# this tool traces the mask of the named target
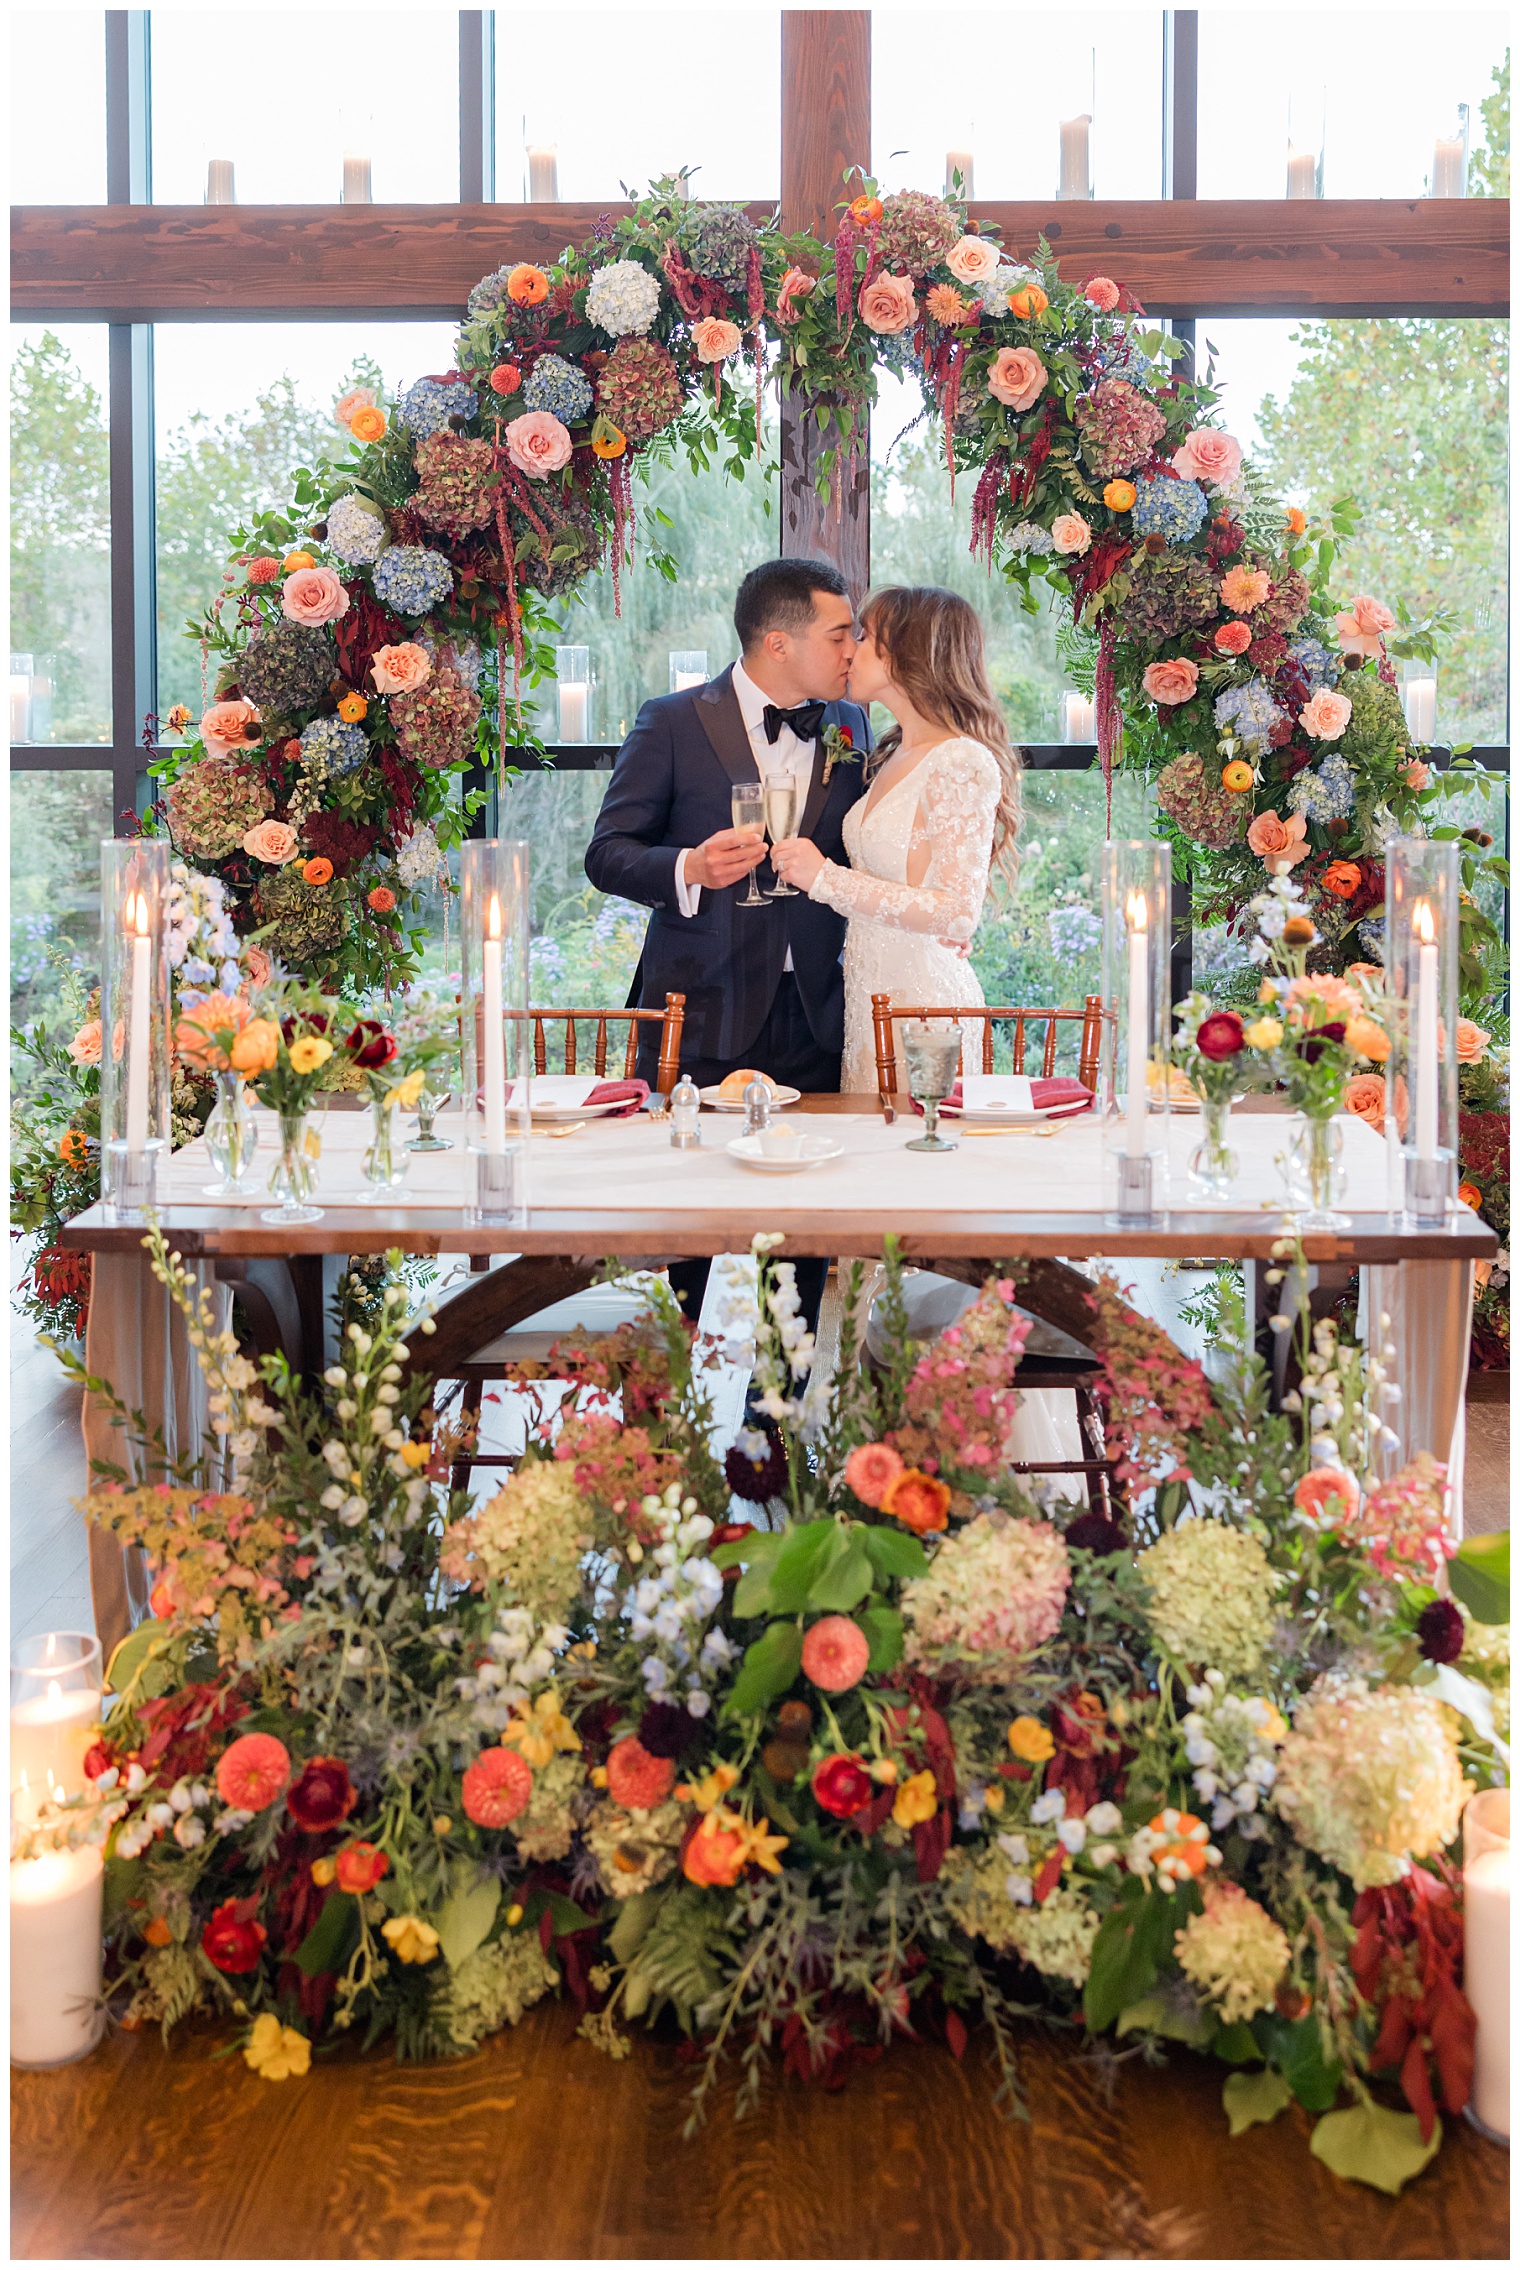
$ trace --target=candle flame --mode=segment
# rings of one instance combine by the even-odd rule
[[[125,925],[129,932],[133,932],[140,937],[147,936],[150,928],[149,910],[146,894],[141,892],[129,892],[125,905]]]
[[[1148,910],[1144,893],[1133,891],[1126,896],[1125,907],[1126,922],[1133,931],[1144,932],[1147,928]]]
[[[1433,944],[1436,936],[1436,926],[1433,913],[1428,902],[1422,899],[1416,902],[1412,911],[1412,927],[1416,935],[1423,944]]]
[[[502,921],[499,897],[493,893],[489,902],[487,921],[487,934],[493,940],[500,940],[502,933]]]

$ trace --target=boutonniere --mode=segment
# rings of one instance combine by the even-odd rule
[[[831,723],[825,728],[822,736],[825,758],[822,778],[824,787],[828,785],[836,764],[851,764],[860,762],[860,753],[854,746],[852,728]]]

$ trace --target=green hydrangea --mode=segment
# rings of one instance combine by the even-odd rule
[[[1184,1520],[1139,1556],[1137,1566],[1148,1588],[1150,1625],[1161,1648],[1177,1662],[1198,1668],[1217,1667],[1228,1679],[1253,1673],[1265,1654],[1272,1632],[1276,1578],[1263,1548],[1255,1538],[1213,1519]]]
[[[537,1459],[518,1468],[493,1497],[446,1531],[440,1561],[444,1575],[482,1590],[488,1583],[506,1585],[513,1602],[527,1608],[540,1623],[564,1622],[580,1591],[582,1558],[594,1541],[593,1515],[565,1464]]]
[[[1302,1842],[1346,1873],[1358,1890],[1393,1883],[1406,1873],[1409,1862],[1436,1853],[1455,1837],[1472,1784],[1465,1780],[1456,1746],[1456,1714],[1430,1694],[1395,1684],[1369,1691],[1363,1680],[1325,1677],[1310,1690],[1281,1753],[1273,1802]]]
[[[448,1975],[440,1996],[439,2019],[448,2038],[466,2051],[505,2026],[518,2023],[526,2010],[558,1985],[558,1971],[543,1953],[536,1930],[507,1931],[498,1939],[476,1950]]]
[[[171,837],[177,850],[188,858],[217,861],[238,850],[245,835],[275,807],[268,782],[257,768],[243,765],[229,758],[209,757],[187,768],[168,790],[165,799]]]
[[[1234,1883],[1220,1880],[1206,1890],[1204,1912],[1192,1916],[1174,1936],[1174,1951],[1181,1970],[1227,2025],[1246,2020],[1269,2007],[1289,1961],[1290,1947],[1286,1935],[1261,1906]]]
[[[1046,1975],[1081,1989],[1087,1980],[1100,1918],[1083,1897],[1063,1881],[1043,1903],[1016,1901],[1006,1889],[1010,1863],[995,1844],[975,1860],[965,1847],[951,1848],[941,1873],[946,1908],[965,1930],[1002,1954],[1015,1954]]]
[[[1461,1608],[1466,1633],[1456,1669],[1485,1688],[1490,1696],[1496,1730],[1501,1740],[1508,1740],[1510,1721],[1510,1628],[1508,1624],[1483,1624],[1474,1619],[1465,1608]]]
[[[274,926],[262,942],[270,953],[291,967],[307,967],[339,952],[344,932],[344,902],[331,892],[306,885],[299,865],[290,865],[260,879],[255,902],[260,924]]]
[[[532,1796],[528,1807],[511,1825],[520,1856],[531,1863],[564,1859],[569,1852],[574,1832],[573,1801],[585,1784],[585,1766],[578,1752],[557,1752],[546,1766],[534,1770]]]
[[[266,715],[288,717],[297,711],[312,708],[327,691],[335,670],[335,653],[329,636],[321,629],[276,618],[256,629],[236,667],[236,681],[245,697],[255,702]]]

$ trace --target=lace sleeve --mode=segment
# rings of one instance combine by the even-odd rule
[[[808,894],[847,916],[863,917],[893,927],[964,942],[972,939],[988,887],[993,831],[1001,784],[994,758],[979,743],[961,739],[931,757],[920,796],[931,850],[925,882],[917,886],[882,879],[826,860]]]

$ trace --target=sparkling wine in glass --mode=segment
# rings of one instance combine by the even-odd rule
[[[764,809],[766,833],[773,844],[791,837],[796,830],[798,801],[796,780],[792,774],[777,771],[768,776],[764,786]],[[764,896],[772,898],[799,894],[778,876],[774,889]]]
[[[960,1060],[961,1032],[958,1024],[924,1020],[907,1021],[901,1028],[910,1095],[924,1107],[925,1133],[904,1146],[914,1151],[947,1152],[959,1148],[957,1143],[943,1138],[937,1133],[938,1109],[954,1088]]]
[[[761,782],[757,779],[734,784],[731,793],[732,826],[736,832],[761,840],[765,833],[765,797]],[[758,890],[755,870],[751,868],[747,881],[747,894],[736,902],[740,906],[762,906],[766,903],[764,894]]]

